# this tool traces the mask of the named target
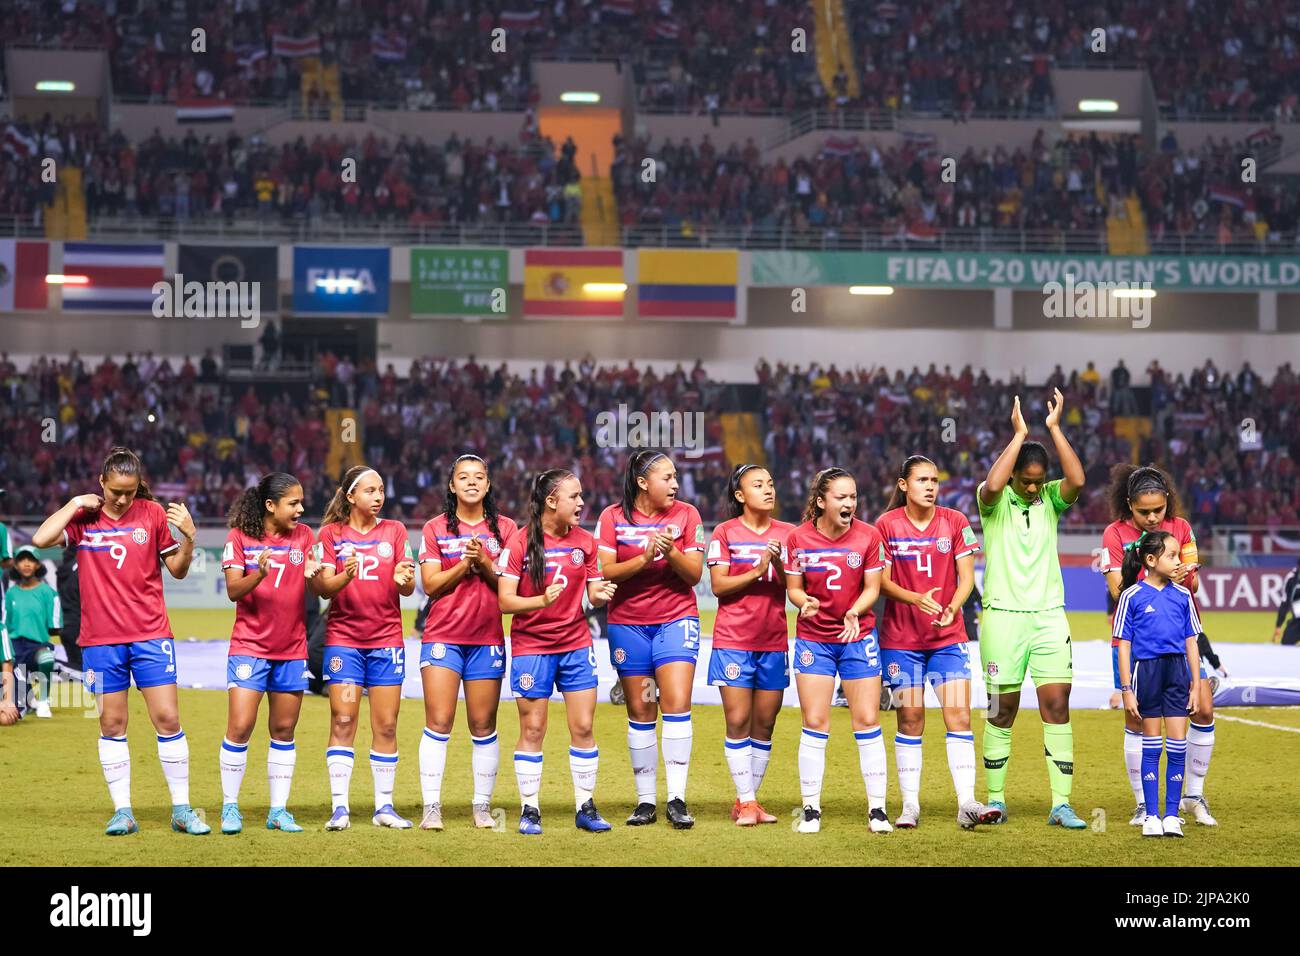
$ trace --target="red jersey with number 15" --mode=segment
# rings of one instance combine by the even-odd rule
[[[882,571],[885,563],[880,535],[872,525],[854,517],[849,529],[837,539],[828,538],[811,522],[805,522],[790,532],[782,557],[787,572],[802,574],[805,593],[819,600],[819,609],[813,616],[796,620],[796,637],[805,640],[838,644],[844,617],[865,590],[864,574]],[[859,641],[875,627],[875,608],[869,608],[859,615]]]
[[[629,520],[618,503],[607,507],[598,520],[595,537],[606,561],[624,562],[644,552],[651,537],[665,528],[672,534],[675,549],[685,552],[705,551],[705,534],[699,513],[694,506],[675,500],[669,508],[653,517],[636,510]],[[612,624],[654,625],[699,615],[694,590],[673,570],[666,557],[661,555],[635,575],[621,582],[609,605],[608,622]]]
[[[403,646],[403,634],[399,594],[394,577],[396,566],[402,560],[414,560],[405,526],[394,520],[380,519],[374,527],[363,533],[344,523],[327,524],[319,532],[321,562],[341,574],[348,557],[354,553],[358,559],[357,575],[332,598],[327,620],[327,644],[366,649]]]
[[[957,589],[957,559],[980,551],[979,543],[965,515],[952,509],[937,507],[931,520],[924,529],[918,529],[908,516],[904,506],[883,514],[875,525],[882,538],[892,581],[902,588],[922,594],[939,587],[933,599],[945,607],[953,598]],[[880,647],[901,650],[932,650],[967,641],[962,613],[955,614],[952,622],[942,629],[933,625],[936,617],[915,606],[887,599],[880,631]]]
[[[504,646],[504,638],[497,591],[476,573],[467,572],[450,591],[442,594],[430,605],[422,638],[423,643],[447,643]],[[500,540],[494,537],[486,520],[475,523],[459,521],[456,536],[449,532],[446,513],[429,520],[424,526],[418,560],[421,565],[431,563],[439,570],[448,570],[460,561],[470,540],[478,538],[489,556],[495,561],[518,527],[510,518],[499,516],[496,522]]]
[[[718,598],[718,607],[713,635],[713,647],[754,652],[787,651],[789,643],[784,573],[777,573],[777,562],[770,562],[765,574],[740,591]],[[706,558],[708,567],[725,567],[729,575],[740,575],[754,568],[761,559],[769,540],[776,539],[784,545],[794,528],[792,524],[776,520],[761,534],[752,530],[738,517],[723,522],[714,529]]]
[[[501,576],[519,581],[516,593],[522,598],[542,594],[552,583],[561,582],[564,586],[557,600],[549,606],[535,611],[514,614],[511,622],[510,649],[512,657],[534,654],[558,654],[592,645],[591,633],[582,608],[587,582],[603,580],[596,558],[596,545],[593,536],[576,525],[560,538],[544,533],[545,572],[542,589],[534,588],[527,561],[528,528],[521,528],[512,537],[498,559],[498,569]]]
[[[305,627],[305,563],[314,541],[312,529],[300,523],[288,536],[268,535],[260,539],[250,537],[238,528],[230,530],[223,550],[221,570],[238,569],[249,575],[257,575],[261,551],[270,550],[267,576],[236,603],[236,612],[229,650],[230,655],[249,655],[269,660],[297,660],[307,658],[307,639]]]

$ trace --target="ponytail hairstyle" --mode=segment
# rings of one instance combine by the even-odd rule
[[[930,459],[922,455],[912,455],[904,461],[896,479],[906,481],[915,467],[921,464],[935,465]],[[898,486],[896,481],[885,509],[887,511],[902,507],[906,502],[906,492]]]
[[[448,488],[444,510],[448,531],[451,536],[459,536],[459,521],[456,511],[459,502],[451,485],[456,466],[463,460],[470,459],[480,462],[490,477],[490,471],[485,460],[476,454],[467,453],[459,456],[452,463],[448,477]],[[499,513],[490,486],[482,500],[485,519],[493,536],[499,545],[504,545],[498,526]]]
[[[1171,475],[1154,465],[1140,467],[1127,463],[1117,463],[1110,472],[1107,496],[1113,520],[1127,521],[1132,515],[1131,502],[1140,495],[1150,493],[1163,493],[1166,497],[1166,518],[1171,518],[1181,513],[1176,489]]]
[[[1122,572],[1120,588],[1121,593],[1136,583],[1140,572],[1146,567],[1146,557],[1159,555],[1164,549],[1166,539],[1175,537],[1168,531],[1145,532],[1132,547],[1126,551],[1122,565]]]
[[[138,478],[138,486],[135,497],[146,500],[157,501],[143,477],[143,468],[140,458],[128,448],[123,446],[113,446],[105,459],[101,468],[100,480],[107,482],[110,472],[125,476],[133,476]]]
[[[835,480],[846,477],[853,479],[852,473],[839,467],[830,467],[817,472],[814,476],[810,485],[809,493],[802,520],[806,522],[814,522],[823,515],[823,510],[817,504],[818,497],[824,497],[830,484]]]
[[[570,470],[556,468],[539,473],[534,481],[530,497],[526,559],[528,575],[535,589],[540,593],[545,588],[545,557],[544,536],[542,521],[546,505],[546,500],[562,482],[573,476]]]
[[[374,471],[371,467],[363,465],[356,465],[347,470],[342,477],[340,484],[327,506],[322,521],[322,526],[337,523],[343,523],[347,521],[350,515],[351,505],[347,497],[355,486],[357,480],[367,472]]]
[[[278,472],[265,474],[257,484],[244,490],[236,499],[229,510],[227,518],[228,527],[240,530],[250,538],[261,539],[265,536],[266,500],[278,502],[294,487],[301,484],[293,475]]]
[[[1041,464],[1045,471],[1049,468],[1049,456],[1044,445],[1036,441],[1024,441],[1020,449],[1013,466],[1013,471],[1018,472],[1035,463]]]
[[[649,449],[642,449],[629,456],[625,471],[621,504],[625,520],[631,522],[637,496],[641,490],[637,483],[637,479],[646,475],[650,469],[660,460],[669,457],[662,452]]]
[[[751,463],[738,465],[727,481],[726,502],[731,518],[737,518],[742,516],[744,512],[744,503],[735,498],[735,493],[741,490],[741,481],[747,472],[755,469],[766,470],[763,466]]]

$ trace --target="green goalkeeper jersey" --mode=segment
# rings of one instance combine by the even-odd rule
[[[1057,546],[1058,521],[1070,504],[1061,499],[1061,479],[1044,483],[1039,499],[1031,503],[1020,498],[1008,484],[997,499],[989,506],[977,495],[984,537],[983,548],[985,563],[982,602],[985,608],[1027,612],[1047,610],[1065,606],[1064,589]]]

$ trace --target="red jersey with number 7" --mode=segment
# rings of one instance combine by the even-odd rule
[[[864,574],[882,571],[885,563],[880,535],[872,525],[854,517],[849,529],[836,539],[828,538],[811,522],[805,522],[791,531],[782,554],[782,562],[788,573],[802,574],[804,592],[819,600],[819,609],[814,615],[796,620],[796,636],[804,640],[838,644],[845,614],[852,608],[865,589]],[[875,627],[875,609],[868,608],[859,615],[859,641]]]
[[[331,599],[327,622],[327,644],[366,649],[403,646],[400,598],[394,574],[398,562],[414,560],[406,527],[399,522],[381,518],[374,527],[363,533],[342,522],[323,526],[318,535],[322,563],[341,574],[349,556],[355,554],[358,560],[357,575]]]
[[[952,509],[938,507],[925,529],[918,529],[908,516],[904,506],[884,513],[875,525],[882,538],[892,581],[902,588],[923,594],[938,588],[931,598],[945,607],[956,594],[958,580],[956,560],[980,551],[979,543],[965,515]],[[909,604],[887,599],[880,631],[880,647],[901,650],[932,650],[967,641],[963,616],[959,611],[945,628],[938,628],[932,623],[939,618]]]
[[[510,538],[498,559],[499,575],[519,581],[516,594],[521,597],[537,596],[553,583],[562,583],[564,587],[556,601],[548,607],[513,615],[510,633],[510,649],[512,657],[533,654],[557,654],[592,645],[591,634],[583,610],[583,600],[587,582],[603,580],[596,558],[596,545],[593,536],[576,525],[560,538],[544,533],[545,571],[542,588],[536,588],[528,571],[528,528],[521,528]]]
[[[309,527],[299,523],[288,536],[270,535],[255,539],[236,527],[229,532],[223,551],[221,570],[236,569],[254,577],[258,572],[262,551],[270,552],[266,576],[252,590],[237,601],[229,651],[229,655],[249,655],[269,660],[297,660],[307,658],[307,637],[305,627],[305,564],[315,538]]]

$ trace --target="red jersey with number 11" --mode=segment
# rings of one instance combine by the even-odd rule
[[[924,529],[918,529],[908,516],[904,506],[885,513],[875,524],[882,537],[892,581],[902,588],[923,594],[937,587],[932,599],[944,607],[954,598],[958,584],[956,559],[979,552],[979,544],[966,516],[952,509],[937,507],[931,520]],[[967,641],[963,616],[958,612],[945,628],[937,628],[933,622],[938,618],[910,604],[887,600],[880,632],[880,647],[901,650],[932,650]]]

